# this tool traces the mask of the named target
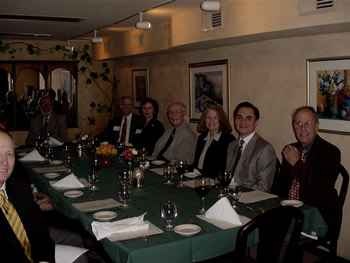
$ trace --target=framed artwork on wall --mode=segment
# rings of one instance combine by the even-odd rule
[[[134,107],[140,107],[141,103],[145,98],[149,96],[149,74],[148,69],[135,69],[133,70],[132,71],[132,77],[133,97]]]
[[[307,59],[307,103],[316,109],[319,119],[319,131],[343,134],[350,134],[350,57],[342,57],[340,58],[333,58],[311,59]]]
[[[228,60],[220,60],[216,61],[189,64],[190,82],[190,122],[198,122],[202,113],[203,113],[207,106],[214,104],[218,104],[222,106],[227,115],[229,112],[229,88],[228,65]]]

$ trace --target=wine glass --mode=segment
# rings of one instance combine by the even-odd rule
[[[88,180],[92,185],[89,189],[93,191],[100,189],[95,185],[99,182],[98,179],[97,171],[93,170],[91,170],[88,175]]]
[[[163,168],[163,172],[164,176],[165,177],[167,181],[163,183],[166,185],[172,185],[174,184],[171,180],[173,176],[174,171],[174,167],[171,165],[167,165],[167,166]]]
[[[148,158],[147,154],[143,153],[142,152],[139,158],[140,164],[141,164],[141,168],[144,170],[146,169],[146,165]]]
[[[40,135],[36,135],[38,136],[35,136],[34,141],[34,148],[38,151],[40,152],[42,143],[43,141],[42,137]]]
[[[68,144],[64,144],[63,147],[63,152],[64,156],[71,155],[71,146]]]
[[[221,198],[227,196],[227,188],[230,183],[232,179],[232,173],[226,170],[222,171],[219,171],[217,178],[220,183],[220,184],[223,189],[223,193],[220,193],[218,197]]]
[[[64,167],[68,169],[66,171],[68,174],[72,172],[71,170],[72,164],[72,156],[70,155],[66,155],[64,158]]]
[[[204,202],[205,198],[209,192],[210,186],[210,181],[209,179],[204,177],[199,177],[201,178],[196,179],[195,184],[195,192],[200,196],[201,200],[201,205],[200,214],[203,215],[205,214]]]
[[[177,209],[175,202],[169,200],[161,203],[160,207],[161,217],[165,220],[167,224],[164,228],[168,231],[172,231],[174,227],[173,227],[172,223],[175,218],[178,216]]]
[[[132,177],[130,173],[128,172],[130,171],[120,171],[122,172],[118,172],[117,175],[119,183],[123,186],[125,186],[129,185],[131,181],[131,177]]]
[[[241,193],[241,189],[240,185],[236,184],[232,185],[230,185],[227,190],[228,190],[228,196],[231,201],[232,201],[234,210],[235,209],[238,209],[237,202],[239,201],[242,191]]]
[[[50,146],[46,148],[45,157],[46,157],[48,162],[51,162],[52,158],[53,160],[54,155],[54,151],[53,147],[50,147]]]
[[[101,165],[100,166],[100,161],[96,156],[89,161],[89,165],[91,170],[96,172],[100,169]]]
[[[117,191],[119,199],[119,200],[123,202],[122,206],[120,207],[123,209],[129,208],[132,206],[127,203],[130,198],[130,194],[129,185],[123,185],[121,184],[117,186]]]
[[[177,171],[180,176],[180,181],[177,186],[177,187],[182,188],[186,186],[183,183],[183,175],[185,172],[187,168],[187,161],[177,161],[176,160],[175,165]]]

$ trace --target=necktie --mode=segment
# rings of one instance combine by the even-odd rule
[[[124,118],[124,122],[123,124],[122,131],[121,135],[120,140],[119,142],[124,143],[126,138],[127,124],[127,118]]]
[[[232,174],[234,174],[234,172],[239,160],[240,160],[242,153],[243,148],[244,140],[240,140],[238,149],[237,150],[235,161],[232,171]]]
[[[172,142],[174,138],[176,131],[175,127],[172,131],[172,132],[163,148],[162,148],[157,157],[157,159],[164,159],[163,155],[168,148]]]
[[[48,117],[45,117],[44,120],[44,122],[42,130],[42,135],[45,136],[47,135],[47,131],[48,121]]]
[[[292,184],[290,188],[289,193],[288,199],[293,200],[299,200],[299,199],[300,181],[295,178],[293,178]],[[300,158],[302,162],[305,162],[306,160],[306,156],[307,150],[305,149],[303,149],[301,153],[301,154]]]
[[[1,209],[4,214],[17,238],[22,246],[23,249],[25,254],[29,260],[30,262],[34,262],[32,257],[31,250],[31,246],[29,241],[27,235],[20,218],[17,212],[12,204],[5,196],[4,190],[0,190],[0,196],[2,197],[0,201],[0,205]]]

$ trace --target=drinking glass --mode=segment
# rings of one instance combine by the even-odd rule
[[[68,174],[72,172],[71,170],[72,164],[72,156],[70,155],[66,155],[64,158],[64,164],[65,168],[67,168],[66,172],[68,173]]]
[[[171,180],[173,176],[174,171],[174,167],[171,165],[167,165],[167,166],[163,168],[163,172],[164,176],[165,177],[167,181],[163,183],[166,185],[172,185],[174,184]]]
[[[210,181],[209,179],[204,177],[199,177],[201,178],[196,179],[195,184],[195,192],[200,196],[201,200],[201,205],[200,214],[203,215],[205,214],[204,202],[205,198],[209,192],[210,186]]]
[[[232,185],[231,184],[228,188],[228,196],[231,201],[232,201],[233,207],[234,209],[238,209],[237,202],[239,201],[242,191],[241,193],[241,189],[240,185],[236,184]]]
[[[140,164],[141,164],[141,168],[144,170],[146,169],[146,165],[148,158],[147,154],[143,153],[142,152],[139,158]]]
[[[168,231],[172,231],[174,227],[173,227],[172,223],[175,218],[178,216],[177,209],[175,202],[169,200],[161,203],[160,207],[161,217],[165,220],[167,224],[164,228]]]
[[[123,209],[129,208],[132,206],[127,203],[128,202],[130,198],[130,194],[129,185],[121,185],[121,184],[117,186],[117,191],[119,199],[119,200],[123,202],[122,206],[120,207]]]
[[[219,181],[222,188],[223,189],[223,193],[220,193],[218,197],[221,198],[227,196],[227,188],[230,183],[232,179],[232,173],[226,170],[222,171],[219,171],[218,175],[217,176],[218,181]]]
[[[63,152],[64,156],[71,155],[71,146],[68,144],[64,144],[63,147]]]
[[[40,152],[42,143],[43,141],[42,137],[40,135],[36,135],[38,136],[35,136],[34,141],[34,148],[38,151]]]
[[[93,191],[100,189],[95,185],[99,182],[98,179],[97,171],[93,170],[91,170],[88,175],[88,180],[92,185],[89,189]]]
[[[101,165],[100,166],[100,161],[96,156],[94,157],[89,161],[89,165],[91,170],[96,172],[100,169]]]
[[[46,149],[45,156],[47,159],[49,163],[53,158],[54,156],[54,151],[53,147],[49,147],[47,148]]]
[[[177,186],[177,187],[182,188],[186,186],[183,183],[183,175],[185,172],[187,168],[187,161],[177,161],[176,160],[175,165],[177,171],[180,176],[180,181]]]
[[[126,170],[124,171],[118,172],[117,175],[119,183],[123,186],[126,186],[130,184],[132,178],[132,174],[130,173],[128,173],[130,172]]]

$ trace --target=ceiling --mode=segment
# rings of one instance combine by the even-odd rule
[[[96,28],[98,37],[110,37],[115,34],[134,28],[135,24],[139,19],[138,13],[144,10],[143,20],[151,23],[158,23],[163,20],[167,19],[172,15],[185,9],[194,8],[200,8],[200,4],[202,0],[101,0],[97,1],[87,0],[0,0],[0,40],[12,39],[31,40],[53,40],[88,39],[93,37],[93,32]]]

